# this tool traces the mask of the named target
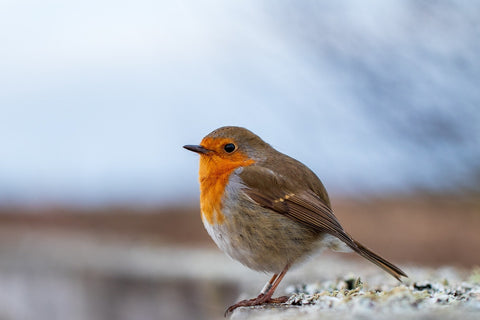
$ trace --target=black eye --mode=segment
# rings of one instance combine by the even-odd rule
[[[230,153],[234,151],[236,147],[235,146],[233,143],[229,143],[224,146],[224,150],[228,153]]]

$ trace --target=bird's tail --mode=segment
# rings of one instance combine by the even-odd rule
[[[401,282],[401,277],[408,277],[402,270],[393,264],[371,251],[367,248],[355,240],[352,239],[354,245],[348,244],[352,249],[363,257],[375,264],[382,269],[390,274],[394,277]]]

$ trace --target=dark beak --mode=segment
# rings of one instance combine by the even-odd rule
[[[205,154],[211,151],[199,145],[184,145],[183,148],[184,148],[191,151],[201,154]]]

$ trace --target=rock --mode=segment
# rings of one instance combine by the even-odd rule
[[[457,275],[450,280],[436,278],[392,286],[388,286],[384,288],[372,287],[355,278],[338,279],[335,283],[329,281],[318,284],[299,285],[298,287],[290,287],[291,294],[289,300],[284,304],[280,304],[236,309],[231,319],[256,319],[260,320],[273,319],[297,319],[301,320],[318,319],[319,315],[324,319],[332,319],[336,320],[358,318],[392,319],[397,318],[422,319],[478,319],[480,314],[480,284],[476,280],[476,275],[472,274],[467,281],[454,281],[461,276]]]

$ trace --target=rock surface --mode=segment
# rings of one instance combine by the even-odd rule
[[[416,282],[408,279],[401,285],[384,285],[363,283],[359,278],[348,277],[331,281],[299,286],[291,286],[286,289],[290,294],[289,300],[284,304],[271,305],[247,308],[239,308],[233,313],[231,319],[319,319],[348,319],[352,318],[365,319],[393,319],[397,318],[420,319],[480,319],[480,269],[475,269],[471,274],[466,276],[451,268],[443,278],[438,272],[431,272],[427,280]],[[414,273],[415,277],[425,273],[425,269],[417,269]]]

